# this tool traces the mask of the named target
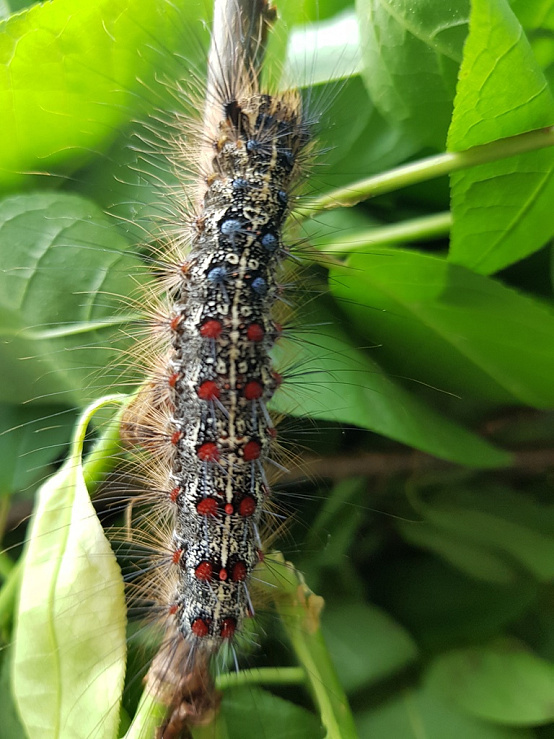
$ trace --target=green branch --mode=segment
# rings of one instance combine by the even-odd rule
[[[330,192],[310,202],[304,207],[294,211],[294,219],[307,219],[313,217],[319,212],[340,207],[350,207],[367,199],[463,169],[529,152],[554,145],[554,126],[537,130],[474,147],[462,152],[449,152],[421,159]]]
[[[324,599],[310,591],[299,572],[290,563],[286,562],[281,552],[266,556],[257,576],[272,589],[270,592],[297,658],[305,672],[307,684],[317,705],[322,723],[326,730],[326,739],[357,739],[358,736],[347,698],[336,674],[320,628],[319,618]]]
[[[447,236],[452,225],[452,217],[450,211],[412,219],[395,224],[377,227],[355,232],[346,237],[341,234],[340,241],[320,241],[314,247],[325,254],[331,254],[335,255],[355,252],[363,248],[365,252],[366,248],[399,242],[406,242],[431,239]]]

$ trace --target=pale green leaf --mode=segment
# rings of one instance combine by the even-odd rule
[[[110,739],[116,737],[119,718],[119,702],[124,681],[126,645],[126,608],[121,573],[90,500],[83,477],[81,458],[83,439],[93,408],[83,417],[76,433],[72,454],[58,473],[47,481],[40,490],[23,562],[22,580],[17,619],[13,668],[13,691],[29,739]]]

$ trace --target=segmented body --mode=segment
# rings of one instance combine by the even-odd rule
[[[175,299],[171,323],[173,352],[169,365],[172,404],[171,437],[174,449],[170,482],[178,509],[173,537],[180,571],[174,609],[182,635],[198,647],[212,652],[241,629],[244,619],[253,613],[247,584],[260,555],[259,528],[269,490],[264,468],[275,433],[266,405],[279,385],[279,377],[273,370],[270,351],[279,334],[271,313],[279,294],[278,274],[280,263],[286,255],[281,233],[288,208],[289,193],[300,172],[300,161],[309,141],[298,95],[272,96],[256,93],[225,102],[209,172],[205,173],[207,189],[196,222],[196,232]]]

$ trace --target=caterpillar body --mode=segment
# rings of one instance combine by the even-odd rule
[[[264,555],[263,531],[271,490],[267,466],[277,433],[268,405],[282,378],[273,366],[271,352],[282,331],[276,306],[283,297],[283,263],[289,252],[281,234],[302,173],[311,154],[311,119],[304,113],[299,92],[266,92],[260,84],[260,65],[267,28],[275,13],[264,0],[216,1],[203,118],[197,125],[171,120],[172,141],[164,143],[172,169],[189,184],[171,189],[173,224],[162,236],[162,288],[148,289],[151,337],[140,350],[129,349],[133,361],[144,354],[148,377],[124,411],[121,423],[122,444],[130,458],[124,475],[138,482],[140,497],[153,509],[146,514],[147,524],[137,536],[145,573],[133,587],[135,598],[157,616],[162,626],[162,645],[147,677],[148,690],[170,708],[163,737],[178,736],[189,721],[202,721],[216,706],[209,663],[223,645],[233,646],[256,611],[251,594],[253,571]],[[101,735],[105,725],[99,723],[91,735]]]
[[[197,219],[198,228],[185,269],[186,274],[172,311],[174,334],[169,380],[173,389],[172,438],[175,448],[171,477],[178,511],[175,538],[182,562],[180,567],[179,622],[182,636],[214,649],[235,633],[251,609],[246,585],[258,560],[260,519],[269,488],[263,469],[274,430],[266,405],[279,383],[268,354],[278,332],[270,313],[278,291],[276,271],[285,253],[280,234],[287,207],[287,199],[305,142],[296,106],[254,91],[244,98],[238,95],[224,104],[228,115],[220,130],[203,208]]]

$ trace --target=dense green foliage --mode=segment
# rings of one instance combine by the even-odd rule
[[[276,544],[326,602],[321,628],[362,739],[546,739],[554,736],[554,513],[551,470],[554,466],[554,316],[551,242],[554,225],[554,0],[358,0],[355,9],[344,0],[276,1],[283,20],[267,54],[282,60],[287,27],[308,20],[327,29],[327,44],[314,55],[300,44],[287,60],[299,77],[315,78],[314,107],[323,111],[320,155],[308,188],[312,202],[291,225],[291,237],[305,240],[307,298],[298,311],[299,334],[279,344],[278,362],[290,371],[274,407],[295,419],[283,421],[283,447],[306,458],[319,482],[289,481],[281,497],[295,521]],[[60,0],[19,10],[11,0],[0,0],[0,288],[0,531],[0,635],[6,648],[0,651],[0,739],[57,737],[116,736],[124,644],[123,611],[119,573],[88,499],[84,480],[96,486],[110,464],[111,442],[82,470],[83,425],[69,448],[74,422],[89,403],[137,380],[119,356],[130,346],[125,328],[156,244],[152,224],[164,211],[158,183],[173,181],[148,142],[149,129],[134,124],[161,109],[163,119],[183,109],[174,81],[201,77],[206,37],[204,8],[189,0]],[[219,725],[195,730],[195,737],[278,739],[355,736],[341,720],[334,677],[316,647],[262,619],[262,646],[244,657],[248,667],[301,665],[307,670],[306,690],[279,684],[279,671],[272,672],[272,693],[248,678],[225,691]],[[9,529],[45,479],[56,473],[40,490],[43,508],[54,495],[62,513],[59,518],[38,517],[26,558],[38,567],[24,578],[17,629],[15,625],[24,533]],[[121,714],[123,734],[141,686],[131,679]],[[361,62],[349,61],[354,18],[360,28]],[[62,589],[73,577],[80,589]]]

